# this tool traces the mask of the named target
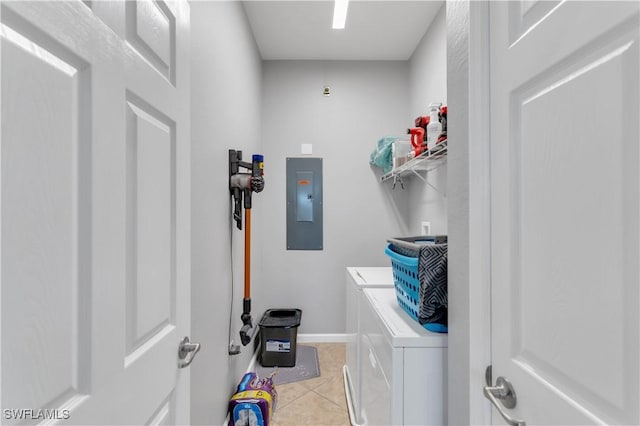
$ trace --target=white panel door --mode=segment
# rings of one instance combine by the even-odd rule
[[[139,2],[2,2],[0,6],[1,36],[1,137],[1,399],[3,423],[33,424],[55,420],[63,424],[189,424],[189,368],[178,368],[178,344],[190,330],[189,237],[190,197],[188,6],[186,1],[143,1]]]
[[[506,413],[531,425],[640,424],[639,321],[640,244],[639,65],[640,2],[582,2],[515,1],[490,3],[491,88],[492,346],[493,382],[501,375],[511,382],[517,394],[517,405]],[[493,424],[505,424],[493,408]]]

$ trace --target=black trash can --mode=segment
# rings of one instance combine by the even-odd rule
[[[269,309],[264,314],[259,323],[261,339],[261,365],[265,367],[291,367],[295,366],[296,358],[296,354],[297,330],[300,324],[302,311],[299,309]]]

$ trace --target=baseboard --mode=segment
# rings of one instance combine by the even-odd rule
[[[322,334],[302,333],[298,333],[297,336],[297,343],[347,343],[348,339],[348,335],[343,333],[329,334]]]
[[[256,367],[259,351],[260,350],[256,349],[245,372],[245,374],[249,372],[254,372]]]

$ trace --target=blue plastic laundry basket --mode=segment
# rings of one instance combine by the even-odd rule
[[[433,295],[428,294],[429,282],[420,283],[420,277],[419,270],[421,258],[418,251],[415,257],[406,256],[395,251],[393,244],[388,244],[385,249],[385,254],[390,257],[392,266],[396,295],[399,306],[411,317],[419,323],[426,329],[433,332],[446,333],[448,330],[445,316],[444,321],[440,318],[435,322],[429,322],[429,320],[424,318],[424,305],[428,303],[433,303],[434,299]],[[423,273],[423,280],[428,280],[424,275]],[[442,305],[438,307],[442,310]],[[437,302],[441,305],[443,302]]]

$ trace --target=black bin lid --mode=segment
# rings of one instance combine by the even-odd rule
[[[299,309],[268,309],[264,314],[260,321],[259,326],[262,327],[298,327],[300,324],[302,311]]]

